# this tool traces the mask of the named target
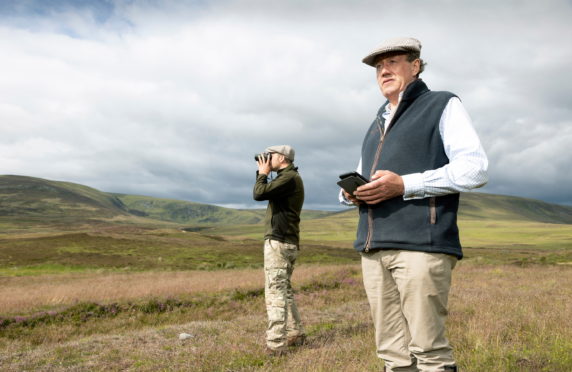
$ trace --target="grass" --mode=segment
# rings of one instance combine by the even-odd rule
[[[262,243],[263,227],[259,225],[241,225],[193,228],[186,231],[179,227],[171,225],[150,226],[130,224],[107,224],[101,223],[77,227],[71,231],[59,230],[58,226],[42,226],[0,235],[0,276],[14,276],[48,274],[63,272],[90,272],[104,270],[117,272],[151,270],[215,270],[229,268],[257,268],[262,266]],[[572,225],[503,220],[475,220],[461,219],[459,223],[466,261],[475,260],[482,263],[555,264],[572,265]],[[309,219],[302,221],[302,235],[300,264],[316,263],[325,264],[358,262],[359,256],[353,251],[352,242],[355,236],[356,213],[346,212],[319,219]]]
[[[153,288],[146,299],[130,300],[109,296],[102,292],[90,301],[68,306],[69,313],[59,319],[28,324],[22,322],[5,327],[0,334],[0,365],[4,371],[37,370],[139,370],[143,371],[178,370],[215,371],[372,371],[379,370],[382,364],[375,356],[369,308],[362,286],[359,265],[322,267],[308,264],[295,270],[296,295],[309,338],[306,346],[293,350],[287,357],[273,358],[264,355],[264,337],[265,317],[262,291],[263,279],[259,269],[215,271],[210,282],[205,277],[205,272],[179,273],[187,276],[187,286],[202,289],[165,297],[164,291],[169,281]],[[570,313],[572,293],[572,268],[565,266],[533,265],[524,267],[513,265],[484,265],[462,261],[455,270],[450,300],[449,334],[459,366],[464,371],[569,371],[572,367],[572,321],[562,315]],[[129,273],[134,284],[149,274],[149,282],[157,282],[157,273]],[[177,339],[180,332],[190,333],[193,337],[184,341]],[[247,283],[237,290],[232,284],[242,282]],[[226,282],[227,286],[215,287],[218,281]],[[53,283],[54,289],[63,284]],[[33,280],[29,277],[19,280]]]
[[[256,240],[216,235],[209,231],[201,232],[189,232],[173,228],[148,228],[120,225],[109,227],[93,227],[89,230],[55,233],[36,233],[16,234],[0,240],[0,276],[16,276],[40,273],[53,273],[57,270],[66,271],[96,271],[101,269],[115,271],[168,270],[211,270],[227,268],[262,267],[262,232]],[[327,244],[309,243],[303,245],[304,254],[299,262],[304,263],[319,262],[324,264],[357,262],[357,255],[350,249],[341,250]]]
[[[261,287],[263,280],[262,269],[236,269],[206,272],[202,271],[150,272],[85,272],[35,276],[6,277],[0,278],[0,314],[23,314],[27,308],[27,313],[85,302],[122,302],[151,299],[157,297],[172,298],[203,293],[211,294],[235,290],[252,291]],[[295,280],[302,285],[316,285],[315,277],[330,273],[335,269],[341,270],[346,266],[310,265],[302,265],[295,271]]]
[[[474,266],[466,265],[461,267],[463,278],[462,282],[456,281],[456,287],[451,296],[452,308],[449,334],[456,335],[455,339],[458,344],[457,355],[463,362],[464,370],[476,365],[494,365],[496,370],[510,371],[514,370],[533,371],[568,371],[572,366],[572,320],[564,314],[571,314],[572,306],[571,269],[567,267],[531,266],[523,268],[516,266]]]
[[[496,221],[466,220],[461,220],[459,224],[465,255],[468,260],[477,260],[490,263],[515,263],[526,264],[530,263],[551,264],[572,264],[572,225],[562,224],[552,224],[523,221],[508,221],[500,220]]]
[[[372,326],[360,276],[359,255],[351,249],[357,222],[356,209],[334,214],[308,211],[301,223],[301,253],[294,279],[297,298],[310,343],[282,358],[270,358],[264,354],[264,329],[266,321],[263,296],[262,251],[262,224],[186,224],[121,214],[93,219],[89,207],[77,207],[84,215],[56,214],[47,219],[38,214],[18,217],[0,216],[0,371],[43,370],[58,371],[109,370],[159,371],[164,370],[231,371],[378,371],[382,363],[375,357]],[[459,222],[465,257],[455,269],[450,301],[449,334],[461,371],[571,371],[572,363],[572,300],[572,225],[566,223],[569,210],[517,198],[495,196],[463,195]],[[88,189],[82,195],[104,204],[108,200]],[[194,335],[184,342],[177,338],[181,331]],[[247,211],[241,215],[262,216],[262,211]],[[155,199],[135,198],[129,202],[150,202]],[[169,208],[163,206],[152,213],[161,213]],[[59,204],[45,200],[46,207]]]

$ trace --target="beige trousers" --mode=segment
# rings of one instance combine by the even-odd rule
[[[398,250],[383,250],[370,253],[362,253],[362,267],[364,286],[370,304],[375,330],[375,338],[378,357],[384,360],[387,371],[444,371],[446,366],[455,366],[451,348],[445,334],[445,323],[447,315],[448,296],[451,283],[451,273],[456,264],[457,259],[451,255]]]
[[[266,336],[268,348],[277,350],[287,348],[287,338],[294,337],[305,333],[301,323],[300,316],[297,309],[291,284],[291,277],[294,269],[294,265],[299,251],[296,245],[281,242],[273,240],[265,240],[264,249],[265,291],[265,297],[268,320],[268,324]]]

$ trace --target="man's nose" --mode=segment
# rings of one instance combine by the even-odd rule
[[[390,69],[388,69],[384,67],[382,67],[379,71],[380,76],[382,77],[386,77],[390,75],[391,74],[389,70]]]
[[[384,76],[389,74],[389,71],[385,64],[378,66],[378,73],[380,76]]]

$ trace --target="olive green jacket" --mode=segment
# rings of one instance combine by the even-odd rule
[[[277,241],[299,245],[299,229],[300,215],[304,199],[304,188],[302,180],[295,166],[291,164],[277,172],[277,177],[269,183],[266,174],[257,174],[256,182],[254,186],[253,194],[254,200],[260,201],[267,200],[269,201],[266,213],[265,222],[265,239],[272,239]]]

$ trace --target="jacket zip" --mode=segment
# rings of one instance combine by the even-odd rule
[[[375,157],[370,172],[370,181],[373,176],[375,172],[375,168],[379,159],[385,136],[385,131],[383,131],[381,125],[381,121],[378,114],[376,118],[376,122],[380,133],[380,140],[378,144]],[[373,228],[373,209],[368,206],[368,231],[366,239],[364,251],[369,252],[370,247]]]

